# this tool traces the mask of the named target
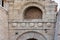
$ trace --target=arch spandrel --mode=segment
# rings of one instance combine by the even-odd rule
[[[27,3],[23,5],[22,6],[20,12],[21,17],[24,19],[23,14],[24,16],[24,12],[26,9],[27,8],[31,6],[34,6],[42,10],[42,12],[44,15],[46,11],[44,6],[43,5],[36,3],[38,2],[34,3],[36,2],[30,2],[32,3]]]
[[[26,8],[27,8],[31,6],[34,6],[40,8],[44,13],[46,11],[45,7],[46,6],[39,3],[35,2],[28,2],[24,4],[24,6],[23,4],[21,8],[23,12]]]

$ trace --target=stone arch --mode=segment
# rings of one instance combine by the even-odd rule
[[[42,10],[42,13],[44,14],[46,10],[45,10],[45,7],[37,3],[33,2],[32,3],[27,3],[23,5],[20,12],[22,13],[20,14],[23,20],[24,19],[23,15],[24,16],[24,12],[26,10],[26,8],[31,7],[31,6],[34,6]],[[43,16],[43,15],[42,15]],[[42,18],[43,18],[43,17]]]
[[[42,10],[37,7],[33,6],[31,6],[27,8],[26,9],[24,12],[24,19],[42,19],[42,14],[43,16]]]
[[[39,40],[40,39],[40,35],[42,40],[47,40],[46,37],[42,34],[38,32],[35,32],[35,31],[28,31],[28,32],[26,32],[18,36],[16,40],[23,40],[24,39],[24,40],[28,40],[29,39]],[[26,36],[26,38],[22,36]],[[32,34],[31,34],[32,33]],[[30,36],[30,37],[29,37]],[[34,37],[33,36],[34,36]],[[23,38],[22,37],[23,37]],[[22,38],[22,39],[21,39]]]

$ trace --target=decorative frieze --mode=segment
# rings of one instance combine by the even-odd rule
[[[51,25],[51,23],[47,23],[47,26],[50,27]]]
[[[12,23],[12,27],[16,27],[17,25],[17,23]]]
[[[54,28],[54,24],[52,23],[40,23],[34,22],[36,23],[32,22],[18,22],[14,23],[9,23],[9,28],[12,29],[53,29]]]
[[[34,27],[35,24],[33,23],[29,23],[30,28],[31,27]]]
[[[38,23],[37,25],[38,27],[42,27],[44,25],[42,23]]]
[[[21,28],[22,27],[25,27],[27,25],[24,23],[20,23]]]

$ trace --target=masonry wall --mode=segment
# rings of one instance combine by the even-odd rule
[[[55,28],[55,22],[56,22],[56,11],[55,11],[55,8],[57,4],[55,2],[52,3],[49,0],[48,1],[44,1],[44,0],[7,0],[8,5],[9,4],[9,8],[8,11],[5,10],[3,7],[0,7],[0,20],[1,22],[0,22],[0,40],[16,40],[19,37],[19,40],[20,40],[20,37],[19,36],[22,34],[26,32],[29,32],[29,31],[34,31],[34,32],[37,32],[43,34],[43,35],[47,40],[53,40],[54,39],[54,28]],[[28,21],[24,19],[24,11],[26,8],[30,6],[35,6],[39,8],[43,11],[42,19],[40,19],[38,20],[38,19],[35,20],[34,18],[33,20],[29,20]],[[15,34],[18,33],[18,35]],[[21,38],[25,40],[24,38]],[[25,36],[28,37],[28,36]],[[7,13],[7,12],[9,12]],[[8,20],[8,19],[10,19]],[[26,29],[24,30],[24,29]],[[9,37],[9,39],[8,38]],[[9,23],[8,22],[9,22]],[[44,40],[45,40],[45,39]]]
[[[10,29],[9,32],[10,35],[9,35],[10,40],[16,40],[18,38],[18,36],[20,36],[22,34],[26,32],[33,31],[43,34],[46,37],[47,40],[54,40],[54,28],[55,28],[55,22],[56,22],[56,11],[55,11],[55,8],[57,5],[55,2],[52,2],[52,3],[50,1],[48,2],[48,1],[43,1],[43,0],[10,0],[8,2],[9,3],[9,13],[8,14],[9,14],[9,29]],[[34,18],[33,20],[26,20],[24,19],[24,11],[27,8],[31,6],[35,6],[37,7],[43,11],[42,19],[37,19],[35,20]],[[25,40],[23,36],[21,39],[24,39]],[[47,29],[47,33],[46,32],[45,29]],[[16,33],[18,33],[18,35],[15,35]],[[28,37],[28,36],[25,36]],[[19,39],[19,40],[21,40]],[[25,29],[25,30],[24,30]],[[37,29],[37,30],[36,29]],[[30,37],[30,36],[29,37]],[[20,38],[20,37],[19,37]],[[44,40],[45,40],[45,39]]]
[[[56,34],[57,40],[60,40],[60,12],[59,10],[57,17],[56,28],[57,32],[56,30]]]
[[[8,19],[7,12],[4,8],[0,6],[0,40],[8,40]]]

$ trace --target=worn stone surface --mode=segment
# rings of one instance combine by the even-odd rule
[[[6,10],[1,7],[0,8],[0,40],[8,40],[8,16]]]
[[[54,29],[55,29],[56,15],[57,14],[57,11],[55,11],[57,7],[56,6],[57,6],[57,3],[53,2],[49,0],[47,1],[47,0],[6,0],[7,3],[8,3],[7,5],[10,5],[8,6],[8,11],[3,8],[0,7],[1,9],[0,9],[0,13],[1,15],[0,16],[1,18],[0,18],[1,22],[0,22],[0,26],[1,27],[0,30],[4,30],[0,33],[1,35],[0,37],[1,39],[0,40],[27,40],[27,39],[34,37],[35,39],[38,39],[38,40],[54,40],[54,32],[56,31]],[[23,14],[26,13],[25,11],[27,8],[32,7],[34,8],[34,7],[37,7],[39,9],[39,11],[34,9],[34,10],[31,9],[31,10],[29,9],[27,13],[27,16],[26,16],[26,14]],[[42,14],[39,14],[39,13],[42,13]],[[40,37],[40,38],[37,38],[37,37]],[[39,15],[41,15],[40,17]],[[28,18],[27,20],[26,18]],[[29,36],[30,34],[31,36]],[[6,6],[5,6],[6,9]],[[36,11],[34,12],[34,11]],[[30,13],[28,14],[28,13]],[[25,18],[25,17],[27,17]],[[30,17],[32,17],[30,18]],[[35,33],[37,33],[35,34]],[[39,34],[41,34],[39,35]],[[42,12],[41,12],[42,11]],[[38,14],[37,14],[38,13]],[[35,15],[36,14],[36,15]],[[32,34],[32,35],[31,34]],[[21,38],[21,39],[20,39]]]
[[[57,19],[56,26],[56,31],[55,36],[57,36],[57,38],[55,39],[60,40],[60,9],[57,15]]]

